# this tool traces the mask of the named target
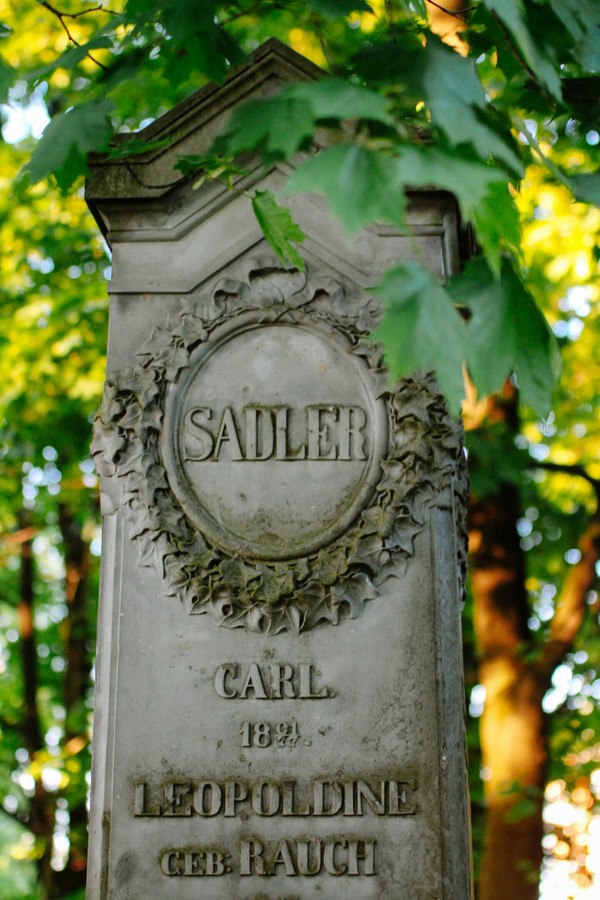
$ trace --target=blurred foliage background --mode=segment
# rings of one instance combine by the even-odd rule
[[[427,3],[314,0],[310,2],[158,3],[141,0],[95,4],[0,0],[0,306],[3,322],[0,341],[0,899],[84,897],[97,586],[100,545],[98,483],[89,454],[91,421],[102,392],[111,256],[84,204],[81,183],[88,150],[107,149],[110,131],[132,132],[144,126],[266,40],[271,35],[343,78],[354,55],[390,37],[414,52],[432,28],[461,57],[474,57],[495,117],[510,115],[512,141],[523,160],[523,174],[508,176],[506,198],[479,216],[479,239],[509,254],[561,347],[564,372],[544,418],[521,403],[514,375],[490,397],[468,384],[464,410],[473,494],[470,513],[472,576],[464,624],[475,860],[479,900],[596,898],[600,896],[600,604],[597,591],[600,467],[598,322],[600,311],[600,216],[593,181],[574,197],[572,173],[593,174],[598,167],[598,76],[598,17],[592,2],[562,4],[581,33],[578,43],[559,33],[557,4],[537,2],[525,9],[518,3],[445,4]],[[414,118],[396,140],[418,146],[440,83],[425,97],[406,83],[388,90]],[[572,75],[571,98],[558,105],[549,100],[550,60],[556,71]],[[68,142],[39,141],[49,120],[74,130]],[[561,40],[580,54],[582,70],[558,54]],[[456,158],[481,164],[472,146],[453,145]],[[360,133],[377,153],[382,135]],[[459,301],[468,281],[455,288]],[[29,183],[19,174],[29,164]]]

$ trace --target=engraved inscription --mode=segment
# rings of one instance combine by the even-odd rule
[[[350,461],[367,459],[366,440],[367,412],[358,406],[312,405],[298,411],[284,406],[275,407],[250,405],[237,412],[227,405],[218,416],[211,407],[194,407],[186,413],[183,427],[182,458],[186,461],[197,462],[206,460],[253,461],[275,460],[289,462],[308,460]],[[299,430],[295,420],[303,422],[303,441],[297,446],[293,446],[292,432]]]
[[[224,699],[247,699],[252,698],[264,700],[299,699],[326,699],[335,697],[335,692],[332,688],[319,684],[318,679],[320,673],[312,663],[302,663],[295,665],[287,663],[272,663],[265,665],[254,663],[245,666],[234,662],[221,665],[217,668],[214,678],[214,687],[218,696]]]
[[[315,876],[323,873],[332,876],[371,876],[376,874],[375,848],[377,843],[375,839],[359,839],[340,836],[330,836],[323,838],[283,838],[269,846],[263,840],[243,838],[240,843],[237,869],[240,876]],[[160,856],[160,868],[164,875],[171,876],[222,876],[235,870],[231,855],[222,849],[204,848],[165,849]]]
[[[222,849],[192,848],[183,850],[166,850],[161,854],[160,865],[162,873],[169,876],[219,876],[233,872],[230,863],[231,857]]]
[[[372,378],[363,358],[348,352],[347,342],[330,332],[287,323],[261,323],[253,319],[230,323],[190,354],[189,368],[167,396],[166,436],[163,445],[169,480],[192,521],[224,550],[269,560],[298,558],[331,542],[331,534],[342,534],[371,497],[380,473],[380,460],[387,448],[386,406],[374,394]]]
[[[267,722],[244,722],[240,730],[242,737],[241,746],[246,748],[253,747],[266,748],[272,746],[295,746],[299,738],[298,723],[294,722],[281,722],[274,725]]]
[[[274,781],[266,779],[253,782],[234,779],[222,781],[204,780],[185,780],[154,785],[147,781],[136,781],[133,786],[133,813],[135,817],[247,817],[248,812],[260,817],[323,817],[341,815],[348,817],[361,817],[368,813],[378,816],[410,816],[417,813],[419,807],[412,801],[416,786],[415,781],[385,778],[358,779],[348,780],[317,780],[306,783],[293,779]]]
[[[326,874],[336,876],[370,876],[375,874],[375,840],[362,840],[346,838],[342,836],[322,839],[281,839],[274,846],[268,847],[261,840],[241,840],[239,875],[246,876],[252,875],[265,876],[283,874],[289,876]]]

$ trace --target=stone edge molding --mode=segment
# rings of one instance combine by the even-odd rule
[[[270,258],[248,259],[231,275],[218,281],[213,290],[182,301],[179,312],[169,317],[166,328],[155,328],[133,368],[119,370],[107,379],[103,399],[95,420],[92,454],[100,475],[117,480],[131,538],[137,541],[141,566],[155,566],[164,580],[167,596],[180,597],[190,614],[211,613],[220,626],[275,634],[285,630],[298,633],[325,621],[336,626],[342,617],[358,618],[366,602],[377,598],[379,585],[412,556],[415,536],[424,528],[425,512],[445,488],[453,488],[458,530],[458,563],[463,574],[466,567],[465,515],[468,492],[461,425],[450,417],[432,375],[417,373],[390,390],[380,347],[367,339],[380,314],[379,300],[357,289],[348,290],[332,276],[288,270]],[[226,552],[205,537],[191,521],[170,487],[160,447],[167,395],[189,364],[194,349],[218,335],[220,327],[240,317],[254,317],[257,324],[300,324],[325,335],[333,330],[344,339],[349,351],[363,358],[371,377],[374,396],[385,400],[389,421],[388,455],[381,461],[381,475],[368,502],[345,532],[327,545],[301,558],[272,562]]]

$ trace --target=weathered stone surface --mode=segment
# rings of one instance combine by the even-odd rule
[[[194,192],[184,182],[169,190],[145,187],[171,177],[175,147],[149,154],[136,178],[121,164],[97,162],[87,196],[114,249],[107,386],[96,421],[93,454],[102,477],[104,525],[88,898],[369,898],[464,900],[471,895],[460,642],[465,484],[460,427],[449,418],[431,377],[418,374],[390,390],[378,348],[367,339],[381,312],[376,298],[365,290],[392,261],[416,254],[444,280],[458,265],[455,207],[448,195],[428,191],[411,198],[412,238],[381,228],[367,229],[350,245],[316,197],[292,198],[293,211],[306,233],[306,273],[284,270],[267,249],[246,200],[212,185]],[[222,90],[205,89],[151,127],[152,137],[176,131],[187,152],[202,152],[236,101],[276,89],[285,79],[314,77],[314,67],[272,42]],[[248,180],[262,189],[276,186],[283,174],[276,169]]]

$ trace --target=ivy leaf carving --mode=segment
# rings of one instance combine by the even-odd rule
[[[411,556],[414,551],[414,540],[419,527],[410,516],[405,516],[397,519],[391,532],[385,543],[387,548],[391,550],[400,550]]]
[[[219,567],[219,571],[222,576],[231,586],[239,589],[243,589],[247,588],[248,584],[259,577],[259,573],[252,567],[248,565],[239,557],[235,557],[232,559],[227,559],[223,561]]]
[[[297,607],[289,605],[275,611],[270,621],[269,633],[273,634],[277,634],[285,630],[297,635],[300,633],[302,618],[300,611]]]
[[[381,538],[375,534],[371,534],[361,538],[357,543],[355,552],[353,555],[353,562],[364,565],[371,571],[375,571],[385,564],[389,559],[389,552],[384,549]]]
[[[338,579],[348,568],[348,564],[345,558],[339,554],[327,551],[321,551],[317,558],[317,563],[315,569],[315,576],[325,585],[330,585],[335,583]]]
[[[365,602],[373,599],[377,596],[377,592],[369,576],[364,571],[352,576],[348,581],[337,584],[332,587],[332,593],[337,599],[339,603],[347,603],[350,609],[350,618],[354,619],[358,617],[362,614]]]

